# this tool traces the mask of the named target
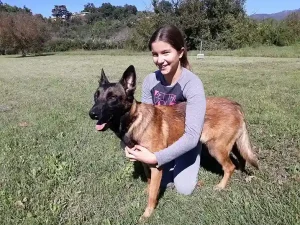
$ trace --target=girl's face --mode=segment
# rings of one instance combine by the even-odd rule
[[[152,43],[152,51],[153,61],[154,63],[159,69],[163,75],[175,75],[175,74],[177,70],[180,65],[180,60],[183,55],[184,51],[183,47],[179,52],[175,49],[169,44],[165,42],[161,41],[157,41]]]

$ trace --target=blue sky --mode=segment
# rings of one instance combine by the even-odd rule
[[[7,3],[11,5],[15,5],[21,7],[25,5],[29,8],[32,9],[33,13],[40,13],[47,17],[51,15],[51,10],[54,5],[66,5],[69,11],[74,12],[78,12],[83,9],[83,5],[89,2],[93,2],[96,6],[100,6],[104,2],[109,2],[113,5],[118,5],[122,6],[126,4],[134,5],[140,10],[151,9],[151,0],[101,0],[103,1],[97,0],[2,0],[3,3]],[[246,10],[248,14],[259,13],[272,13],[281,11],[285,10],[298,9],[300,8],[300,0],[247,0],[246,3]]]

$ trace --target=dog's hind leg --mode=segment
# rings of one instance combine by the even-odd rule
[[[162,177],[162,170],[155,167],[150,167],[151,173],[151,177],[148,194],[148,203],[146,208],[143,214],[140,219],[140,221],[141,221],[151,216],[156,206],[159,192],[160,185]]]
[[[210,154],[219,162],[222,167],[224,174],[222,179],[219,184],[218,183],[215,187],[216,190],[221,190],[225,188],[235,169],[235,167],[231,160],[229,156],[230,150],[231,152],[232,145],[227,145],[227,147],[225,146],[215,146],[209,149]]]

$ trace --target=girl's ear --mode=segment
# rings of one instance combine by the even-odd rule
[[[185,51],[185,48],[183,47],[178,51],[179,55],[180,60],[181,59]]]

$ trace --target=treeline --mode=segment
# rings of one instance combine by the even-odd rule
[[[125,48],[135,50],[146,50],[148,40],[155,29],[165,24],[170,23],[177,25],[184,33],[189,49],[198,49],[201,41],[205,50],[226,49],[235,49],[248,46],[271,45],[283,46],[290,45],[300,41],[300,14],[295,13],[290,15],[285,19],[281,21],[270,19],[259,21],[249,18],[244,10],[245,0],[152,0],[153,11],[138,11],[135,5],[115,6],[109,3],[104,3],[98,7],[91,3],[86,4],[79,13],[69,12],[66,5],[56,5],[52,10],[52,18],[44,18],[41,14],[35,15],[26,7],[21,8],[4,3],[0,0],[0,49],[2,53],[11,53],[22,52],[23,56],[30,52],[44,52],[63,51],[79,49],[91,50]]]
[[[147,41],[153,30],[153,29],[170,21],[180,27],[186,36],[187,44],[190,49],[198,49],[202,39],[205,49],[211,50],[222,49],[235,49],[249,46],[268,45],[273,45],[280,46],[291,45],[300,40],[300,14],[295,13],[288,16],[285,20],[279,21],[271,19],[260,21],[251,19],[245,12],[245,0],[181,0],[163,1],[153,0],[152,2],[155,14],[150,19],[146,17],[139,21],[136,25],[133,34],[134,38],[131,39],[131,44],[133,48],[146,49]]]

